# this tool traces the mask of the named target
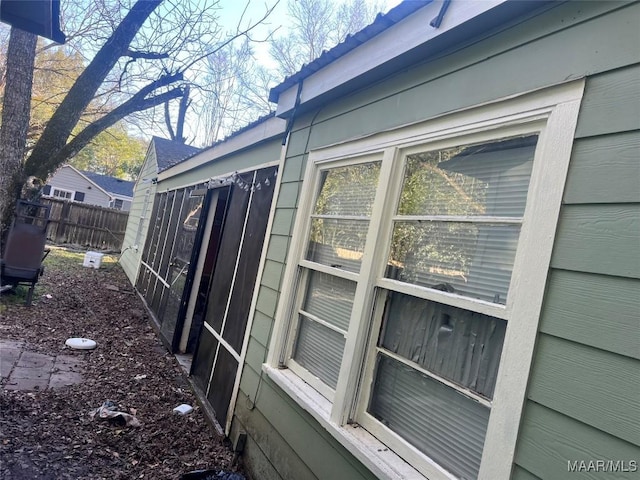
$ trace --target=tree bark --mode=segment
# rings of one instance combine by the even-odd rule
[[[30,118],[30,105],[37,38],[36,35],[12,27],[7,52],[6,77],[2,113],[2,120],[0,131],[0,233],[2,240],[10,224],[15,205],[26,177],[24,173],[23,163],[27,134]]]
[[[110,37],[76,81],[52,116],[25,164],[25,173],[44,179],[65,161],[58,153],[64,148],[83,111],[87,108],[108,74],[112,70],[119,58],[129,54],[130,43],[146,20],[162,0],[138,0]]]
[[[180,87],[176,87],[164,93],[147,98],[147,95],[151,93],[158,88],[182,80],[182,73],[164,76],[141,89],[141,90],[128,100],[101,118],[90,124],[83,130],[72,140],[63,147],[55,154],[51,156],[50,162],[57,164],[61,164],[74,156],[94,138],[100,133],[128,115],[132,113],[142,111],[162,104],[183,95],[183,91]]]

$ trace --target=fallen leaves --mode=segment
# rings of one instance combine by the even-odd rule
[[[33,392],[13,392],[2,390],[0,397],[0,476],[3,480],[38,479],[176,479],[184,472],[196,469],[217,468],[236,471],[242,467],[233,463],[233,454],[207,423],[200,408],[196,407],[188,416],[175,415],[172,409],[181,404],[198,405],[174,357],[167,354],[151,327],[142,303],[119,266],[105,262],[99,270],[81,267],[82,254],[78,254],[79,262],[55,262],[56,267],[48,267],[38,285],[49,297],[29,308],[8,302],[0,318],[0,337],[26,340],[25,349],[53,356],[63,354],[83,359],[84,370],[82,383],[58,389]],[[119,410],[140,418],[141,428],[131,428],[90,420],[88,412],[102,405],[107,399],[114,400]],[[98,342],[98,349],[91,351],[76,351],[65,347],[64,341],[72,337],[92,338]],[[118,288],[106,290],[105,285]]]

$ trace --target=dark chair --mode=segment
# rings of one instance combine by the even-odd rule
[[[45,269],[41,264],[50,251],[45,248],[47,227],[50,213],[50,206],[33,202],[21,201],[17,203],[15,217],[8,235],[3,257],[0,261],[0,282],[2,286],[9,285],[13,288],[20,284],[30,286],[25,303],[27,305],[31,305],[35,285]]]

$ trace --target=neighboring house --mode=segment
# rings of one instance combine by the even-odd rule
[[[122,180],[117,178],[86,171],[81,171],[70,165],[64,165],[51,176],[43,189],[43,195],[45,196],[89,204],[126,211],[130,209],[133,198],[133,188],[134,182]]]
[[[181,162],[200,151],[200,149],[182,143],[153,136],[146,153],[138,178],[133,187],[134,197],[130,209],[129,219],[126,230],[120,262],[125,272],[131,281],[135,283],[137,277],[143,247],[149,225],[149,220],[157,187],[157,179],[158,173],[165,170],[171,166]]]
[[[640,459],[640,166],[640,2],[453,1],[404,2],[270,91],[277,115],[159,175],[154,207],[155,230],[147,236],[136,286],[151,308],[165,340],[174,349],[188,351],[189,336],[196,336],[192,377],[202,401],[209,403],[221,428],[243,452],[245,466],[256,479],[489,479],[636,478]],[[268,184],[254,175],[277,164],[278,174],[271,206],[262,243],[262,224],[244,210],[238,216],[218,200],[224,194],[257,194]],[[200,333],[184,326],[199,304],[204,325]]]

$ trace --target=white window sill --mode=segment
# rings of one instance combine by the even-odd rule
[[[287,369],[278,369],[263,363],[262,370],[302,408],[307,412],[342,445],[377,476],[380,480],[398,480],[402,479],[411,480],[425,479],[425,477],[364,429],[357,425],[350,425],[340,426],[330,420],[331,403],[291,371]]]

